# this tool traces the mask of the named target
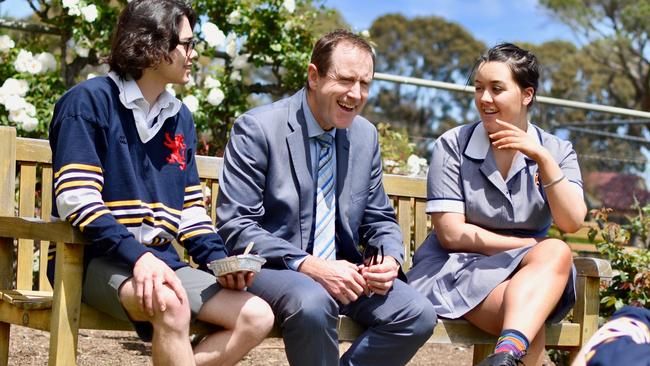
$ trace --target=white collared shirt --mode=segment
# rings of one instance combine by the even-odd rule
[[[138,134],[142,142],[146,143],[153,138],[160,129],[166,119],[175,115],[179,112],[183,103],[166,90],[159,95],[153,106],[150,106],[144,97],[136,81],[132,79],[121,79],[114,71],[108,72],[108,77],[115,82],[120,92],[119,97],[122,104],[128,109],[132,110]]]

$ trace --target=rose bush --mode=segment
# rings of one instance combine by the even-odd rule
[[[273,100],[301,87],[304,82],[305,69],[315,36],[309,28],[318,13],[311,0],[196,0],[193,5],[199,16],[195,33],[199,42],[196,48],[199,54],[193,81],[184,87],[175,86],[174,92],[193,112],[198,131],[203,141],[202,153],[215,153],[224,147],[230,127],[235,118],[254,104]],[[55,102],[66,90],[84,79],[106,73],[106,68],[99,67],[110,48],[110,37],[120,11],[128,1],[62,0],[45,1],[25,0],[35,11],[30,23],[37,22],[44,32],[56,35],[26,36],[6,28],[0,30],[0,124],[16,126],[21,136],[45,138]]]

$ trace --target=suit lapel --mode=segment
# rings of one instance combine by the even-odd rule
[[[349,179],[346,178],[349,173],[350,161],[350,144],[349,131],[345,129],[338,129],[336,133],[336,162],[337,166],[336,179],[336,197],[337,207],[336,214],[338,223],[347,222],[348,220],[346,219],[350,195],[345,192],[350,189]]]
[[[288,123],[292,132],[287,135],[286,139],[291,161],[291,167],[297,179],[297,187],[299,196],[300,208],[299,212],[301,227],[301,249],[306,250],[308,243],[312,224],[313,212],[313,200],[314,184],[311,172],[310,156],[309,149],[309,142],[304,114],[302,107],[302,96],[303,91],[295,94],[292,98],[289,109]]]

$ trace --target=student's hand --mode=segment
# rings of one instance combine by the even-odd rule
[[[493,146],[498,149],[513,149],[519,151],[535,161],[539,161],[540,157],[545,153],[548,153],[544,147],[539,142],[538,137],[530,135],[513,124],[497,119],[496,122],[502,128],[498,131],[489,135],[491,141]]]
[[[133,269],[133,276],[136,294],[142,310],[150,316],[154,316],[154,300],[159,306],[159,311],[164,312],[166,309],[166,304],[164,300],[163,291],[166,286],[173,290],[181,303],[185,303],[187,300],[186,293],[180,280],[172,269],[165,263],[156,257],[151,253],[145,253],[136,262]]]
[[[344,260],[325,260],[312,256],[308,256],[299,268],[300,272],[304,273],[320,283],[328,292],[333,297],[342,304],[348,304],[357,300],[360,295],[369,292],[364,279],[358,271],[358,267],[354,264]]]
[[[400,265],[395,258],[389,256],[385,256],[382,263],[381,257],[378,258],[378,264],[367,266],[364,265],[360,266],[360,271],[367,284],[368,289],[373,292],[380,295],[385,295],[392,288],[394,280],[398,277]]]
[[[230,273],[216,278],[218,282],[224,289],[239,290],[244,290],[248,287],[252,285],[254,279],[255,273],[251,271],[238,271],[240,272]]]

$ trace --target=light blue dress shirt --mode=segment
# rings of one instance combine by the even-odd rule
[[[317,137],[325,133],[331,134],[334,139],[333,147],[333,166],[336,167],[336,129],[334,128],[329,131],[325,131],[317,122],[309,106],[307,99],[307,91],[303,95],[302,105],[305,116],[307,131],[309,139],[310,157],[312,176],[314,183],[314,192],[316,192],[316,188],[318,172],[318,159],[320,152],[320,145],[317,140]],[[307,256],[297,257],[287,261],[287,265],[293,270],[298,270],[301,263],[305,260]],[[336,186],[336,169],[333,169],[334,186]]]

